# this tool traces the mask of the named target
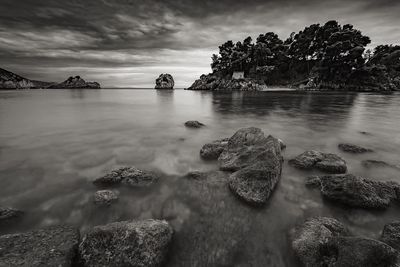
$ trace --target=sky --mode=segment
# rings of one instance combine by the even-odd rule
[[[400,44],[400,0],[330,0],[249,0],[245,1],[235,0],[71,0],[0,0],[0,68],[6,69],[30,79],[60,82],[71,76],[79,75],[88,81],[99,81],[103,87],[132,87],[149,88],[154,87],[155,79],[162,73],[169,73],[173,75],[176,87],[181,88],[187,87],[202,74],[211,72],[210,64],[212,54],[218,52],[218,46],[228,40],[238,41],[250,36],[255,40],[259,34],[274,31],[284,41],[292,32],[296,32],[313,23],[324,23],[335,18],[341,24],[352,24],[372,39],[371,47],[381,44]]]

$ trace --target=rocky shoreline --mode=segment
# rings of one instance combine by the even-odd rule
[[[235,234],[239,228],[241,233],[250,231],[246,222],[260,210],[268,209],[267,204],[274,194],[282,178],[284,142],[270,135],[266,136],[261,129],[254,127],[240,129],[230,137],[216,140],[204,145],[199,152],[199,156],[204,160],[217,162],[219,170],[208,172],[191,172],[181,178],[182,187],[179,192],[190,192],[194,194],[186,197],[200,199],[202,204],[198,208],[206,219],[201,222],[191,220],[201,231],[193,233],[184,230],[185,224],[178,218],[181,214],[173,208],[163,207],[159,218],[139,220],[137,219],[113,222],[80,232],[77,228],[65,225],[55,226],[19,233],[0,236],[0,266],[161,266],[166,265],[190,266],[195,262],[202,266],[214,266],[218,263],[227,266],[232,266],[235,257],[229,251],[238,249],[238,242],[243,236]],[[353,234],[349,228],[335,218],[319,217],[312,217],[294,226],[289,233],[292,250],[302,266],[320,267],[329,266],[391,266],[396,267],[400,262],[399,250],[400,234],[400,222],[387,222],[379,239],[373,239]],[[369,210],[386,209],[391,205],[400,201],[400,184],[393,182],[383,182],[347,174],[347,162],[337,155],[319,151],[309,150],[289,160],[289,167],[298,168],[307,171],[314,169],[328,174],[304,177],[304,186],[319,189],[323,198],[338,206]],[[93,185],[100,189],[93,194],[93,204],[104,206],[118,205],[119,191],[116,187],[135,188],[148,188],[158,183],[161,175],[132,167],[121,167],[93,180]],[[0,223],[12,223],[24,217],[24,212],[11,208],[0,208]],[[348,153],[373,153],[372,149],[366,149],[353,144],[338,144],[339,148]],[[221,216],[231,222],[223,227],[226,231],[224,240],[215,240],[216,231],[220,231]],[[178,262],[169,262],[170,253],[176,252],[176,247],[184,253],[173,260]],[[188,253],[200,246],[203,252],[196,252],[187,259],[183,254]],[[240,209],[227,209],[226,205],[237,205],[241,202]],[[237,202],[224,202],[229,198],[237,199]],[[196,253],[207,253],[207,257],[201,260],[202,255]],[[227,251],[220,249],[221,244],[227,247]],[[204,125],[197,121],[189,121],[197,125]],[[174,232],[183,229],[176,238]],[[230,214],[232,210],[239,214]]]

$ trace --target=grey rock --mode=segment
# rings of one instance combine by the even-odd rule
[[[77,251],[79,242],[79,230],[66,226],[57,226],[23,233],[4,235],[0,237],[0,266],[24,266],[28,267],[57,266],[72,266],[73,262],[77,255]]]
[[[160,75],[156,80],[156,84],[155,89],[173,89],[174,85],[174,80],[172,76],[173,75],[167,74],[160,74]]]
[[[198,121],[186,121],[184,125],[189,128],[200,128],[206,125],[204,125],[204,124]]]
[[[109,173],[93,181],[94,185],[105,186],[109,186],[113,185],[122,184],[128,185],[134,187],[144,187],[152,185],[158,181],[158,177],[154,174],[140,170],[134,167],[124,167],[117,169],[113,170]]]
[[[385,225],[383,229],[381,237],[381,241],[382,241],[391,246],[395,249],[399,251],[400,251],[400,221],[396,221]]]
[[[355,176],[351,174],[347,174],[343,175],[332,175],[313,177],[315,185],[318,185],[317,179],[319,182],[321,193],[325,198],[338,203],[352,207],[359,208],[383,209],[388,207],[392,201],[398,198],[399,185],[393,182],[386,182],[374,181],[360,177]]]
[[[100,190],[94,193],[94,200],[95,204],[102,205],[109,205],[118,200],[118,193],[114,192],[116,191],[108,190]]]
[[[229,138],[223,138],[225,139],[216,140],[211,143],[208,143],[203,146],[200,151],[200,155],[203,159],[210,160],[216,160],[228,145],[228,142]]]
[[[155,220],[147,220],[143,221],[132,221],[116,222],[101,226],[96,226],[85,235],[79,247],[80,256],[85,267],[100,266],[136,266],[161,266],[165,259],[167,254],[172,237],[173,231],[169,224],[165,221]]]
[[[385,167],[397,169],[400,169],[400,165],[391,164],[384,161],[378,160],[364,160],[360,163],[365,167],[367,168],[380,167]]]
[[[24,213],[24,212],[17,209],[12,208],[8,207],[0,207],[0,222],[8,221],[14,219],[21,217]]]
[[[293,159],[289,160],[289,164],[297,168],[302,169],[310,169],[315,168],[325,172],[332,173],[345,173],[347,170],[347,166],[345,160],[335,154],[327,153],[311,150],[312,151],[307,151],[297,156]]]
[[[342,143],[338,145],[338,147],[339,149],[345,152],[354,153],[362,153],[373,152],[373,150],[371,149],[365,148],[357,145],[346,143]]]

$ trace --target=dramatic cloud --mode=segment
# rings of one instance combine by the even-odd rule
[[[1,66],[29,78],[54,81],[61,81],[71,75],[81,75],[88,80],[96,80],[102,83],[103,87],[153,87],[155,78],[162,72],[169,72],[175,76],[177,87],[186,87],[202,73],[209,73],[210,56],[218,51],[218,45],[228,40],[240,41],[249,36],[256,38],[258,34],[274,30],[282,39],[312,23],[323,23],[331,19],[337,19],[341,24],[350,23],[372,38],[372,46],[383,43],[399,44],[400,2],[396,0],[358,0],[354,1],[336,0],[329,1],[305,0],[249,0],[245,1],[231,0],[145,0],[72,0],[68,1],[54,0],[2,0],[0,7],[0,50]]]

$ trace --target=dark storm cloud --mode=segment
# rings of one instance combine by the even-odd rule
[[[289,0],[264,1],[260,0],[237,1],[233,0],[206,0],[202,1],[190,0],[98,0],[72,1],[50,0],[2,0],[0,7],[0,49],[1,67],[9,68],[34,79],[61,80],[70,74],[86,74],[91,79],[97,79],[105,85],[128,86],[151,86],[154,78],[161,72],[169,71],[175,74],[178,86],[186,86],[200,74],[209,71],[210,56],[217,51],[218,45],[229,39],[236,41],[241,40],[248,36],[256,37],[259,33],[274,31],[284,40],[292,31],[297,31],[312,23],[323,23],[331,19],[337,19],[342,23],[351,23],[371,37],[374,45],[382,43],[398,43],[400,39],[399,24],[400,1],[388,0],[379,1],[371,0],[346,1],[342,0],[323,1]]]

